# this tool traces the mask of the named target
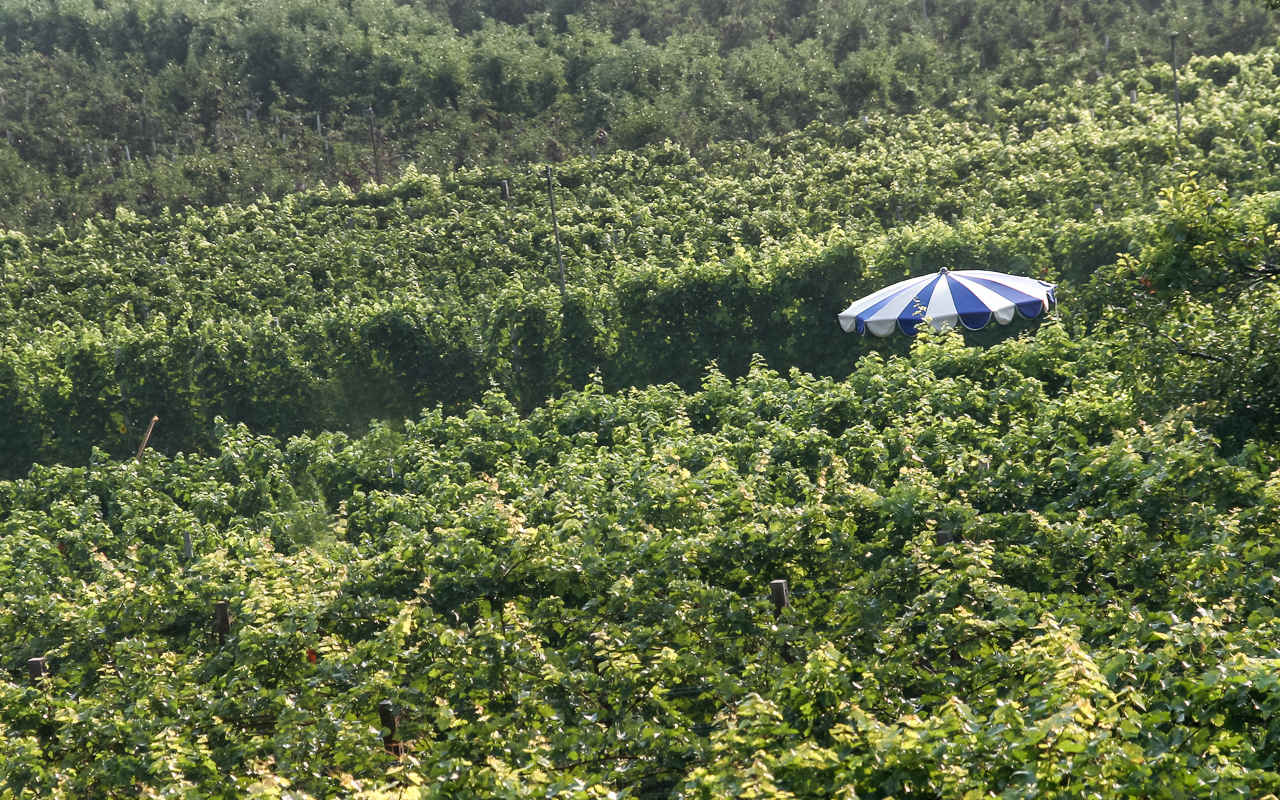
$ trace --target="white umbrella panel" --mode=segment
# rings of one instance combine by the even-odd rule
[[[981,329],[993,319],[1003,325],[1010,324],[1016,312],[1029,319],[1049,310],[1055,301],[1053,284],[1035,279],[982,270],[966,270],[951,272],[944,268],[935,274],[905,280],[860,299],[838,316],[844,331],[870,332],[879,337],[889,336],[898,327],[907,335],[914,335],[919,324],[927,318],[938,331],[960,324],[971,330]]]

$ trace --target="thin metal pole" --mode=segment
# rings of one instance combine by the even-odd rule
[[[1180,113],[1180,95],[1178,81],[1178,72],[1176,42],[1178,33],[1174,31],[1171,36],[1173,79],[1177,137],[1180,141],[1181,120]]]
[[[369,108],[367,112],[369,123],[370,132],[373,149],[373,155],[375,171],[375,179],[380,185],[382,181],[377,141],[374,130],[374,117],[372,108]]]
[[[566,295],[566,290],[565,273],[559,232],[554,199],[552,170],[550,165],[547,165],[546,172],[551,213],[555,237],[560,276],[560,285],[562,300]]]

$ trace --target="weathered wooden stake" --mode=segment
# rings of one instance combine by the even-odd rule
[[[770,583],[770,599],[774,607],[774,614],[775,620],[781,616],[782,610],[790,604],[788,581],[784,580],[775,580]],[[793,665],[797,660],[791,651],[788,644],[783,643],[780,648],[780,653],[785,662]]]
[[[502,195],[503,200],[510,200],[511,198],[510,186],[508,180],[505,179],[501,181]]]
[[[392,702],[384,699],[378,703],[378,709],[381,727],[388,732],[383,738],[385,751],[396,756],[400,755],[400,747],[395,737],[398,727],[399,717],[395,714]]]
[[[159,418],[158,416],[153,416],[149,424],[139,448],[135,456],[135,461],[140,462],[140,458],[148,443],[156,423],[158,422]]]
[[[1136,89],[1130,90],[1130,96],[1131,104],[1137,104],[1137,93]]]
[[[229,603],[226,601],[218,601],[215,605],[215,632],[218,637],[219,646],[225,645],[226,637],[230,631]]]
[[[789,592],[788,581],[784,580],[773,580],[770,585],[770,597],[771,601],[774,606],[774,613],[775,619],[780,617],[783,608],[789,605]]]
[[[38,657],[30,658],[27,663],[29,674],[30,682],[33,687],[38,686],[48,676],[46,659],[43,657]]]

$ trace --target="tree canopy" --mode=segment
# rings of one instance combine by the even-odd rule
[[[122,205],[147,217],[169,210],[274,199],[316,184],[359,186],[415,165],[419,172],[441,174],[463,167],[535,164],[671,141],[696,155],[712,144],[781,135],[815,124],[837,125],[866,116],[910,114],[930,109],[995,126],[1017,92],[1045,85],[1110,85],[1126,70],[1149,70],[1147,90],[1170,92],[1170,31],[1177,31],[1178,60],[1249,53],[1277,42],[1280,17],[1250,0],[1219,0],[1191,5],[1109,0],[1052,4],[995,0],[916,4],[878,0],[737,0],[731,2],[434,2],[305,0],[265,3],[230,0],[108,0],[94,3],[8,2],[0,10],[0,177],[8,189],[0,199],[0,224],[19,230],[73,229]],[[1230,61],[1216,80],[1230,79]]]

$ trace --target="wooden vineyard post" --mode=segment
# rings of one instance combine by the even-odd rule
[[[399,718],[394,712],[393,704],[390,700],[384,699],[378,703],[378,709],[381,727],[388,732],[383,737],[384,747],[387,752],[398,757],[401,753],[401,745],[396,741],[395,736],[398,728]]]
[[[158,415],[153,415],[139,448],[135,456],[135,461],[140,462],[141,456],[147,445],[154,428],[159,419]]]
[[[219,646],[224,646],[226,638],[230,631],[229,602],[225,601],[220,601],[215,604],[215,632],[218,637],[218,642]]]
[[[39,687],[42,682],[48,677],[47,663],[45,658],[42,656],[28,659],[27,663],[30,682],[33,687]]]
[[[787,580],[773,580],[770,585],[770,597],[771,601],[774,606],[774,616],[777,620],[781,615],[783,608],[789,605],[789,589]]]
[[[788,581],[780,579],[770,582],[770,600],[774,607],[774,616],[775,620],[779,619],[784,608],[790,605],[790,597]],[[780,648],[780,652],[785,662],[792,665],[797,661],[788,644],[783,643]]]

